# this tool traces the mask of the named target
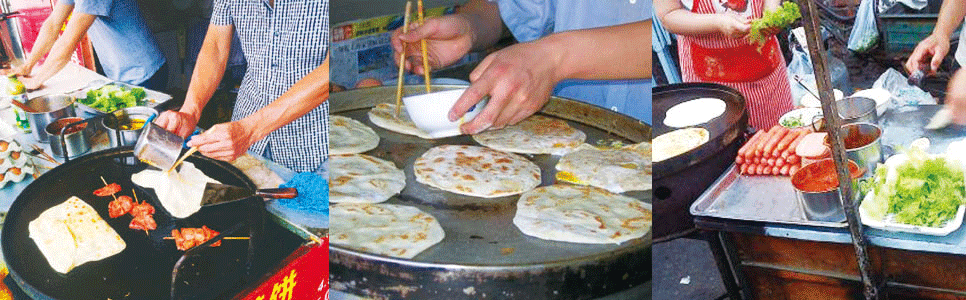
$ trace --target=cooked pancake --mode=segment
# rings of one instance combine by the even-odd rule
[[[611,192],[618,193],[629,191],[637,191],[650,190],[652,186],[652,168],[650,160],[650,148],[647,142],[633,145],[616,148],[599,148],[584,144],[575,151],[563,156],[556,166],[557,172],[556,178],[560,181],[603,188]]]
[[[414,162],[414,170],[417,181],[440,189],[459,194],[488,198],[498,197],[518,194],[532,189],[541,183],[541,172],[538,166],[524,157],[514,154],[477,146],[455,145],[445,145],[432,148],[425,153]]]
[[[330,221],[331,227],[330,235],[332,243],[368,253],[405,258],[410,258],[443,240],[444,232],[438,221],[432,216],[414,207],[392,204],[338,203],[331,206]]]
[[[602,244],[619,243],[644,236],[650,229],[652,223],[650,205],[638,200],[594,187],[566,185],[559,185],[538,188],[523,194],[517,203],[517,210],[513,222],[524,234],[542,239],[575,243]]]
[[[329,118],[330,125],[329,140],[329,154],[335,155],[340,154],[345,154],[362,153],[376,148],[379,142],[379,137],[371,128],[356,120],[342,116],[332,115]]]
[[[380,103],[370,110],[368,114],[370,121],[374,124],[385,129],[395,132],[419,137],[423,139],[433,139],[430,135],[416,126],[411,119],[404,105],[401,104],[399,116],[395,115],[395,104]]]
[[[502,151],[518,153],[563,155],[575,149],[586,141],[586,134],[572,127],[566,122],[562,120],[538,115],[533,115],[517,124],[494,130],[490,130],[474,135],[473,138],[481,145]]]
[[[329,165],[330,174],[329,189],[330,202],[376,203],[386,201],[392,196],[402,191],[405,186],[406,178],[405,173],[391,162],[363,154],[348,154],[330,156]]]
[[[668,110],[665,115],[664,124],[669,127],[680,128],[702,124],[707,122],[723,114],[726,109],[726,103],[720,99],[714,98],[700,98],[691,100],[675,105]]]
[[[105,222],[91,206],[77,197],[71,197],[63,203],[54,206],[46,210],[28,224],[29,237],[34,241],[52,268],[59,273],[66,273],[87,262],[100,260],[114,255],[124,250],[126,245],[119,235]]]
[[[709,141],[709,132],[703,128],[686,128],[673,131],[656,137],[652,140],[653,162],[659,162],[692,150]]]

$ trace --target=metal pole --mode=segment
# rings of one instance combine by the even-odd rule
[[[830,76],[826,67],[826,58],[821,39],[821,29],[814,0],[798,0],[810,55],[815,75],[816,83],[818,89],[828,133],[831,139],[832,157],[835,163],[841,192],[841,199],[858,262],[859,271],[864,287],[865,299],[879,299],[880,297],[877,286],[871,272],[871,267],[866,247],[866,241],[853,199],[853,192],[852,181],[848,167],[843,138],[840,133],[841,120],[839,116],[832,91]]]

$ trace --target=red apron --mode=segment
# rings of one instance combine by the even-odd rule
[[[726,85],[736,89],[745,97],[750,116],[750,127],[767,129],[776,124],[781,115],[793,109],[790,88],[786,72],[787,68],[781,53],[777,39],[773,37],[767,40],[765,44],[759,48],[757,44],[749,43],[742,39],[733,39],[718,33],[703,37],[694,37],[678,35],[680,60],[684,82],[711,82]],[[728,10],[722,3],[712,2],[722,0],[694,0],[692,12],[701,14],[722,13]],[[761,18],[763,5],[762,0],[749,0],[746,16],[750,19]]]

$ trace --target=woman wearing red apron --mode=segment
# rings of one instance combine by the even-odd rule
[[[787,67],[781,53],[777,38],[773,35],[776,30],[765,30],[771,33],[762,46],[745,39],[750,29],[750,20],[761,18],[765,8],[772,10],[779,8],[781,0],[655,0],[655,12],[668,30],[678,35],[678,48],[683,80],[687,82],[711,82],[726,85],[736,89],[745,97],[750,116],[750,126],[760,129],[767,129],[776,124],[781,115],[793,109],[791,92],[786,72]],[[689,10],[682,1],[692,2]]]

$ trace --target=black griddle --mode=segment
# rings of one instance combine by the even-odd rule
[[[274,222],[262,222],[267,213],[262,200],[256,197],[217,207],[206,207],[185,219],[174,219],[160,204],[151,190],[139,187],[130,181],[131,175],[148,167],[144,164],[124,165],[123,160],[133,156],[131,146],[92,153],[65,163],[44,174],[28,186],[13,203],[4,222],[0,243],[11,277],[26,294],[35,299],[221,299],[239,291],[286,257],[306,241]],[[92,206],[128,244],[124,251],[111,257],[81,265],[66,274],[61,274],[53,270],[28,234],[27,224],[48,208],[66,201],[71,196],[77,196]],[[143,231],[129,230],[130,215],[112,219],[108,215],[107,205],[114,198],[93,196],[93,191],[103,186],[100,176],[123,187],[121,195],[130,195],[133,187],[137,192],[138,198],[153,205],[157,211],[154,217],[159,227],[148,235]],[[195,247],[186,252],[177,250],[173,240],[164,240],[174,228],[199,227],[203,225],[231,236],[252,236],[251,240],[225,240],[220,247]],[[255,189],[254,183],[230,164],[194,154],[187,159],[207,175],[223,183]]]

